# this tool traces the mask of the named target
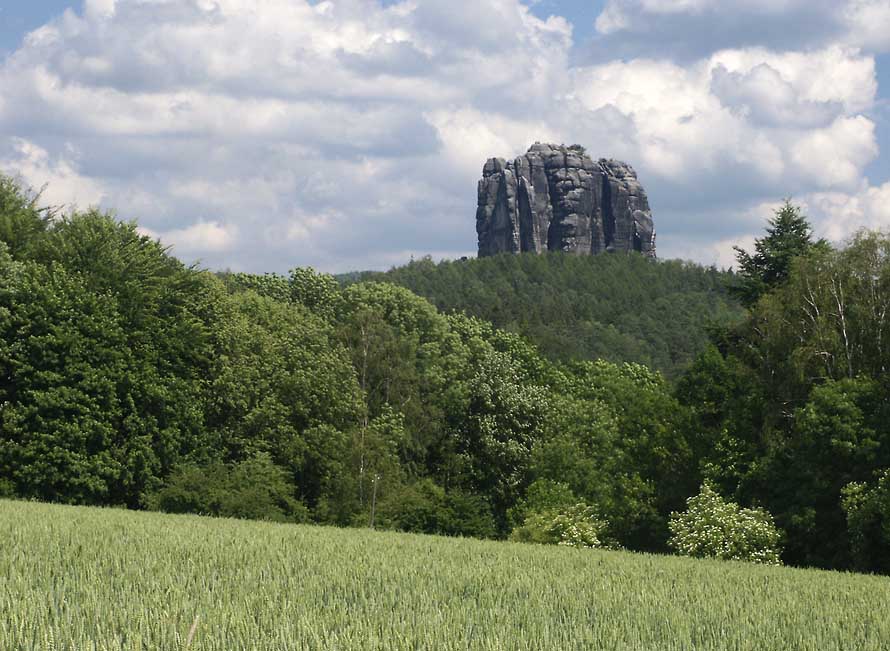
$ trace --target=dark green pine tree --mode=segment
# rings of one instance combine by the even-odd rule
[[[763,294],[784,283],[789,276],[794,259],[809,252],[816,247],[828,247],[828,243],[823,239],[814,241],[812,237],[812,229],[800,207],[793,205],[787,198],[769,222],[765,237],[755,240],[755,250],[753,255],[738,247],[734,247],[738,264],[739,283],[732,291],[742,303],[749,307],[755,304]]]

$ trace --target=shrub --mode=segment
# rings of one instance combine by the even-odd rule
[[[850,483],[842,490],[842,505],[846,514],[852,555],[856,568],[860,570],[890,573],[890,470],[885,470],[879,476],[876,484],[872,486],[857,482]]]
[[[519,500],[507,513],[507,520],[512,530],[523,525],[529,514],[560,511],[581,502],[567,484],[546,479],[537,479],[529,485],[524,498]]]
[[[309,510],[292,495],[292,489],[283,470],[274,464],[267,453],[259,453],[233,466],[220,463],[215,463],[205,466],[184,465],[175,470],[163,488],[146,496],[145,501],[149,509],[173,513],[194,513],[206,515],[287,522],[305,522],[309,520]]]
[[[781,564],[780,555],[780,531],[776,528],[772,516],[762,509],[743,509],[737,504],[725,500],[706,483],[702,486],[699,494],[687,500],[688,509],[682,513],[672,513],[669,525],[672,536],[668,543],[682,555],[696,557],[710,557],[728,560],[740,560],[777,565]]]
[[[489,538],[495,536],[495,527],[490,507],[483,498],[456,490],[446,491],[429,479],[423,479],[412,485],[405,486],[380,504],[380,523],[387,527],[409,532],[481,538]]]
[[[612,546],[605,539],[605,533],[608,527],[607,523],[598,516],[594,508],[583,503],[556,510],[534,511],[529,514],[522,525],[514,529],[510,537],[513,541],[543,544],[555,544],[580,548],[596,548]]]
[[[0,478],[0,499],[10,499],[16,496],[14,483],[6,479]]]

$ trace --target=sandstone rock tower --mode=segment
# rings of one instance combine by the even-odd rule
[[[609,159],[592,160],[581,147],[536,143],[525,154],[508,163],[503,158],[491,158],[484,165],[483,176],[478,185],[478,204],[476,219],[479,257],[501,253],[560,251],[578,254],[595,254],[607,251],[636,251],[655,258],[655,232],[647,197],[633,169],[626,163]]]

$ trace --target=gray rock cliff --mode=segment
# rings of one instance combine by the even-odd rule
[[[594,161],[579,147],[539,143],[534,143],[526,154],[508,162],[501,158],[491,158],[484,165],[483,176],[478,185],[478,204],[476,218],[479,257],[505,252],[527,252],[562,251],[578,254],[595,254],[607,251],[636,251],[655,258],[655,231],[647,197],[633,169],[626,163],[609,159]]]

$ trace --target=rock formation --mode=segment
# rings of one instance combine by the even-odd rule
[[[505,252],[525,252],[562,251],[578,254],[596,254],[605,251],[636,251],[655,258],[655,232],[647,197],[633,169],[625,163],[609,159],[592,160],[581,147],[536,143],[525,154],[509,162],[501,158],[491,158],[484,164],[483,177],[479,182],[476,221],[479,257]]]

